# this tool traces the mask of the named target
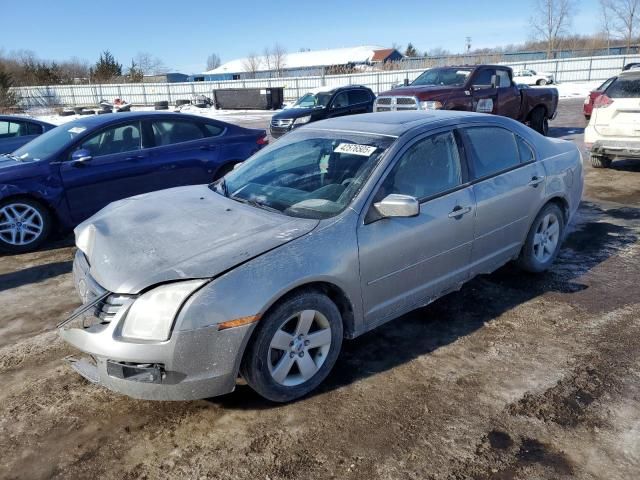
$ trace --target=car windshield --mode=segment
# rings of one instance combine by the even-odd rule
[[[634,76],[629,78],[619,77],[607,88],[606,95],[611,98],[636,98],[640,97],[640,76]]]
[[[456,68],[436,68],[425,71],[410,84],[413,86],[427,85],[450,86],[463,86],[472,69]]]
[[[321,107],[326,107],[331,97],[331,92],[319,92],[317,93],[308,93],[304,95],[299,99],[295,102],[294,107],[306,108]]]
[[[22,161],[36,161],[46,159],[63,148],[76,136],[84,132],[87,128],[81,121],[74,121],[55,128],[39,136],[13,152],[11,156]]]
[[[291,133],[256,154],[211,187],[215,191],[241,202],[251,204],[257,207],[276,211],[289,216],[316,219],[328,218],[339,213],[347,207],[364,184],[383,153],[394,142],[394,138],[368,134],[356,134],[306,130]]]

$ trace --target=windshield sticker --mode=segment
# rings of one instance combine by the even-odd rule
[[[79,134],[85,131],[86,129],[86,127],[73,127],[68,130],[69,133],[75,134]]]
[[[373,146],[354,144],[348,143],[340,143],[336,148],[333,153],[341,153],[357,155],[365,156],[370,157],[378,148]]]

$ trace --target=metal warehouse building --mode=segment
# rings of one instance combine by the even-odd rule
[[[374,64],[402,59],[402,54],[393,48],[386,48],[378,46],[359,46],[357,47],[288,53],[283,55],[280,68],[273,67],[274,60],[264,56],[260,56],[249,58],[241,58],[226,63],[215,69],[190,77],[191,81],[212,81],[235,80],[259,78],[314,76],[332,73],[338,67],[365,68]]]

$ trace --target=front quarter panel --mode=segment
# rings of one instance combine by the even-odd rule
[[[314,282],[329,282],[340,288],[350,300],[356,322],[362,318],[356,229],[357,215],[349,210],[333,219],[323,221],[314,231],[245,263],[215,279],[195,294],[187,303],[178,318],[175,330],[192,330],[239,318],[257,315],[261,316],[286,293],[298,287]]]

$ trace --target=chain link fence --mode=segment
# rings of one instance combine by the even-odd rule
[[[212,96],[212,90],[226,88],[257,88],[284,87],[285,101],[293,101],[309,90],[315,88],[358,84],[368,86],[377,94],[389,89],[407,80],[412,82],[424,69],[376,71],[336,75],[200,82],[81,85],[69,85],[18,87],[12,89],[20,96],[20,106],[24,108],[68,106],[85,106],[96,105],[103,99],[121,98],[135,105],[152,105],[156,102],[167,101],[171,104],[180,99],[190,99],[196,95]],[[620,72],[625,64],[632,62],[640,62],[640,55],[608,56],[531,61],[508,63],[514,70],[530,69],[552,73],[557,83],[602,81]]]

